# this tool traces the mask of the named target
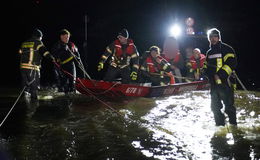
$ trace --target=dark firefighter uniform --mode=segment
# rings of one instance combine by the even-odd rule
[[[220,38],[220,32],[216,29],[212,29],[208,36],[209,36],[209,39],[215,36],[219,38],[216,44],[211,44],[210,48],[207,52],[206,57],[206,72],[205,72],[209,79],[211,86],[211,108],[213,112],[216,125],[219,126],[225,126],[225,119],[224,114],[220,111],[223,107],[222,102],[223,101],[225,108],[225,112],[229,118],[229,123],[233,125],[237,125],[236,116],[236,109],[234,106],[234,89],[232,84],[233,78],[232,73],[236,67],[237,63],[236,55],[232,47],[222,42]],[[217,75],[220,78],[216,78]]]
[[[74,64],[75,59],[80,60],[80,58],[78,50],[74,43],[71,42],[65,43],[61,41],[58,41],[54,46],[52,49],[52,53],[60,67],[55,69],[56,76],[57,86],[60,92],[64,92],[66,93],[71,92],[75,92],[75,85],[76,71],[75,62]]]
[[[126,84],[133,80],[135,81],[137,78],[137,74],[139,67],[139,57],[138,52],[135,45],[132,39],[128,39],[128,34],[127,30],[123,30],[123,34],[122,35],[122,31],[118,34],[127,38],[127,40],[126,44],[122,44],[118,39],[116,40],[108,46],[107,46],[104,54],[103,54],[99,63],[98,70],[104,69],[103,68],[103,66],[105,62],[109,59],[109,66],[103,80],[106,81],[112,81],[119,76],[123,77],[122,78],[122,83]]]
[[[161,56],[160,57],[159,47],[155,46],[152,46],[149,50],[148,54],[147,52],[148,55],[143,63],[140,68],[141,71],[140,82],[152,82],[153,87],[154,86],[157,86],[169,84],[174,84],[175,82],[174,78],[171,72],[170,62],[169,64],[168,61]],[[151,54],[152,51],[156,52],[157,54],[154,58]]]
[[[21,55],[20,62],[20,66],[23,83],[23,86],[27,86],[25,90],[25,91],[31,94],[31,98],[33,99],[37,99],[38,90],[40,83],[40,73],[41,61],[43,56],[48,58],[52,60],[54,60],[54,59],[47,50],[41,40],[42,36],[42,32],[37,29],[33,31],[32,38],[22,43],[21,48],[19,52]]]

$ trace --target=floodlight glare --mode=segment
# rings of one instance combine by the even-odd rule
[[[181,29],[179,25],[176,24],[174,25],[170,28],[170,36],[174,36],[176,39],[179,35],[180,37],[181,31]]]

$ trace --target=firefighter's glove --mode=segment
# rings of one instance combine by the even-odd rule
[[[131,79],[133,80],[137,80],[137,72],[133,71],[130,75]]]
[[[218,75],[216,74],[214,75],[215,83],[218,85],[222,84],[222,82]]]
[[[164,71],[160,71],[160,78],[164,78]]]
[[[104,67],[104,63],[103,62],[99,62],[98,67],[98,69],[96,70],[101,71]]]

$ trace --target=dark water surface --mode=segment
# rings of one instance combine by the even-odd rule
[[[50,91],[45,91],[39,101],[26,101],[23,97],[19,100],[11,114],[0,129],[0,136],[1,152],[0,159],[35,160],[105,160],[143,160],[156,159],[165,160],[169,159],[176,160],[203,160],[218,159],[253,160],[260,159],[260,93],[239,91],[236,92],[236,101],[238,121],[238,129],[232,129],[231,127],[219,128],[215,128],[213,120],[213,116],[210,110],[210,102],[209,91],[196,91],[174,96],[159,98],[140,98],[120,100],[117,99],[105,100],[101,97],[102,102],[79,94],[67,96],[56,94]],[[19,93],[19,89],[8,89],[1,93],[0,100],[0,111],[1,122],[14,103]]]

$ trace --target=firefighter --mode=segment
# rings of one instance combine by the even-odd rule
[[[161,86],[170,84],[174,84],[175,81],[172,73],[171,72],[171,67],[167,60],[166,60],[161,56],[160,55],[160,48],[157,46],[151,46],[149,50],[148,55],[144,61],[140,68],[141,72],[141,76],[139,76],[143,79],[139,81],[142,82],[152,82],[152,85],[155,86]]]
[[[194,50],[193,48],[192,54],[187,63],[186,62],[187,72],[187,77],[191,78],[195,80],[200,80],[200,79],[202,76],[202,71],[206,58],[204,54],[202,54],[199,48],[195,48]]]
[[[60,67],[55,69],[56,79],[58,90],[59,92],[63,92],[66,94],[70,93],[74,93],[76,91],[75,89],[76,69],[75,62],[73,61],[80,61],[80,56],[78,50],[78,49],[74,43],[70,41],[70,36],[71,36],[70,32],[66,29],[62,29],[59,33],[59,41],[54,45],[52,49],[52,53]]]
[[[20,56],[20,65],[21,73],[23,84],[23,86],[26,86],[25,91],[25,93],[24,91],[26,97],[31,97],[31,99],[37,99],[38,95],[38,90],[40,86],[40,69],[42,57],[46,57],[51,60],[55,62],[54,58],[46,48],[41,40],[42,40],[43,35],[41,31],[38,29],[34,29],[31,38],[22,43],[21,47],[19,51]]]
[[[98,65],[98,71],[102,70],[104,68],[104,64],[109,58],[109,64],[108,69],[103,79],[105,81],[112,81],[119,76],[122,78],[122,83],[126,84],[131,82],[135,82],[137,79],[137,74],[139,67],[139,55],[136,47],[132,39],[129,39],[129,35],[127,29],[122,29],[118,34],[117,39],[108,46],[106,48],[105,52],[102,56],[100,61]]]
[[[237,126],[236,112],[236,108],[234,106],[234,89],[232,84],[233,78],[232,74],[235,69],[237,65],[237,58],[234,49],[230,46],[226,44],[221,41],[221,35],[219,30],[213,27],[208,33],[208,39],[210,43],[210,48],[207,52],[206,56],[205,71],[206,75],[208,76],[211,87],[211,108],[213,112],[216,126],[225,126],[225,117],[223,112],[221,111],[223,107],[222,102],[224,103],[225,107],[225,112],[228,116],[230,125]]]

